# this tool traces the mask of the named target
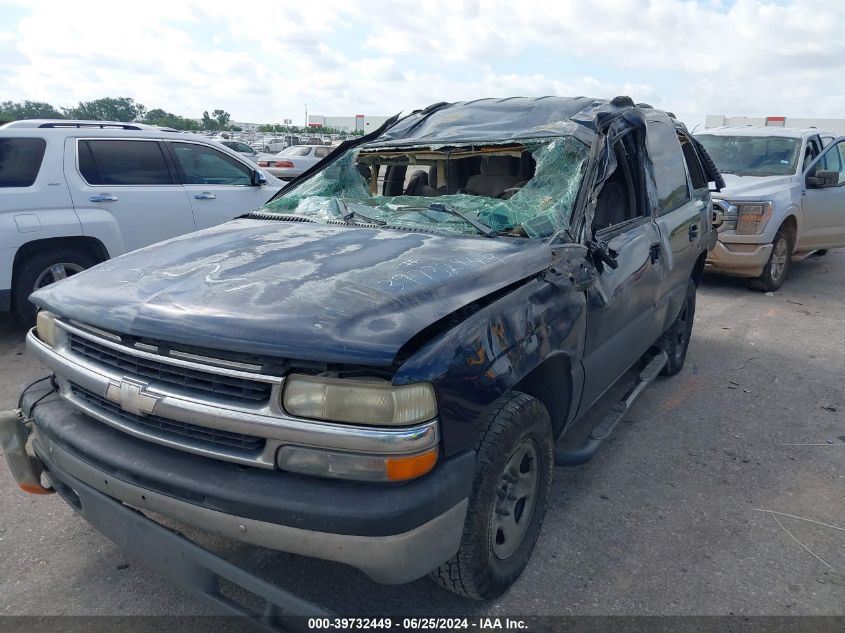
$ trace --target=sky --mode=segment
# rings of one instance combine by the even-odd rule
[[[38,100],[64,107],[105,96],[122,96],[190,118],[199,118],[204,110],[225,109],[235,121],[304,124],[306,104],[309,114],[331,116],[388,115],[438,102],[490,97],[559,95],[610,98],[622,94],[675,113],[691,127],[703,123],[705,114],[845,118],[845,2],[826,0],[544,0],[355,1],[333,0],[304,2],[189,0],[146,0],[140,3],[88,1],[0,0],[0,101]]]

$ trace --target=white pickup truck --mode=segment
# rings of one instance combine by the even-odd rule
[[[813,253],[822,254],[828,249],[845,246],[845,137],[834,138],[833,134],[816,129],[794,129],[750,126],[712,128],[699,133],[695,136],[705,147],[723,175],[727,187],[713,197],[718,239],[706,262],[706,270],[750,278],[752,288],[764,291],[774,291],[784,283],[791,264]]]
[[[261,206],[285,184],[230,149],[202,137],[169,132],[144,124],[61,120],[27,120],[0,125],[0,311],[14,310],[25,323],[35,321],[35,308],[27,298],[35,290],[112,257],[188,232],[217,225]]]

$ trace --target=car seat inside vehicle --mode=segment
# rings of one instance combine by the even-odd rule
[[[380,173],[372,170],[383,166],[376,190],[385,196],[401,196],[433,197],[462,194],[507,199],[516,194],[534,175],[536,162],[531,152],[521,146],[492,148],[484,147],[459,148],[442,150],[420,149],[365,153],[359,157],[358,169],[373,173]]]
[[[429,184],[429,175],[427,171],[420,170],[416,170],[411,174],[409,182],[403,193],[406,195],[418,196],[425,195],[424,190]]]
[[[614,151],[616,155],[617,165],[610,177],[606,180],[598,196],[592,225],[594,233],[623,223],[637,217],[637,210],[633,176],[631,172],[629,159],[621,142],[617,142],[614,146]]]
[[[469,177],[466,186],[466,193],[473,195],[481,195],[494,198],[502,196],[506,190],[516,187],[524,178],[519,175],[519,158],[507,156],[489,156],[481,158],[480,173]]]

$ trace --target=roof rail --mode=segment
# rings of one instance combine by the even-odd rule
[[[38,128],[90,128],[109,129],[114,128],[126,130],[135,130],[139,131],[145,129],[138,125],[127,123],[97,122],[83,122],[61,121],[55,121],[39,124]]]

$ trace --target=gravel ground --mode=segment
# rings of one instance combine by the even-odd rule
[[[556,468],[550,509],[534,556],[519,582],[499,600],[486,604],[462,601],[424,579],[405,586],[383,588],[356,571],[334,564],[251,548],[188,529],[188,534],[211,549],[277,583],[342,613],[370,614],[477,615],[845,615],[845,327],[845,250],[795,265],[784,288],[770,296],[748,290],[742,281],[708,275],[700,291],[693,339],[683,372],[671,379],[661,378],[640,398],[626,420],[590,464],[572,469]],[[208,608],[128,556],[96,532],[57,496],[35,497],[18,492],[6,467],[0,467],[0,615],[68,615],[209,614]],[[22,329],[0,321],[0,409],[14,406],[21,387],[45,372],[24,350]],[[598,404],[582,430],[597,422],[626,385],[621,385]]]

